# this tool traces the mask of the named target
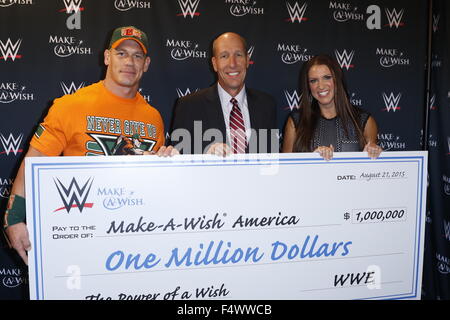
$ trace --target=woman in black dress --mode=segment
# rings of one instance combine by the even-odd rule
[[[370,158],[377,158],[383,149],[377,145],[377,125],[373,117],[366,111],[351,104],[344,84],[342,70],[336,61],[327,55],[318,55],[307,62],[301,72],[300,81],[302,96],[300,108],[291,113],[285,126],[282,152],[318,152],[325,160],[330,160],[335,152],[342,152],[367,151]]]

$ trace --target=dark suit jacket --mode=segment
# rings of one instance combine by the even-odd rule
[[[212,86],[178,99],[174,111],[168,144],[175,146],[179,149],[181,153],[205,153],[208,146],[213,143],[227,143],[226,127],[217,87],[217,83]],[[247,153],[268,152],[279,152],[277,131],[276,104],[275,100],[269,95],[260,91],[246,88],[247,100],[249,112],[251,128],[255,130],[252,134],[246,151]],[[190,142],[189,140],[184,134],[190,133]],[[202,121],[195,126],[194,121]],[[176,129],[186,129],[180,131]],[[208,130],[215,129],[215,131]]]

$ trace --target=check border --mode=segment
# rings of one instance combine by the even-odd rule
[[[40,184],[39,184],[41,173],[47,170],[59,170],[66,169],[69,165],[71,170],[96,168],[131,168],[137,165],[141,166],[162,167],[210,166],[262,165],[265,166],[273,164],[283,165],[296,164],[330,164],[361,163],[369,163],[373,160],[367,157],[342,157],[336,156],[330,161],[324,163],[324,160],[316,158],[286,158],[268,157],[266,158],[260,157],[253,159],[228,159],[226,158],[218,160],[210,159],[199,159],[160,161],[150,160],[146,161],[141,158],[140,161],[120,161],[112,163],[108,161],[100,161],[88,162],[90,161],[64,163],[46,162],[31,164],[32,194],[33,202],[32,209],[34,237],[34,252],[35,266],[36,300],[45,299],[44,276],[44,270],[42,260],[42,239],[40,201],[41,195]],[[377,296],[362,298],[363,299],[388,299],[393,300],[400,299],[417,298],[419,282],[420,277],[418,273],[421,254],[420,246],[421,232],[421,224],[423,212],[422,208],[423,188],[424,156],[383,156],[378,158],[377,163],[410,162],[417,164],[417,185],[415,233],[414,256],[414,267],[412,283],[413,286],[410,292],[384,296]]]

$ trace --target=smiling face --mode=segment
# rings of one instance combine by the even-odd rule
[[[108,67],[105,79],[105,85],[114,93],[120,96],[123,96],[123,92],[127,93],[131,92],[133,97],[138,89],[140,79],[142,78],[143,73],[147,71],[150,63],[150,58],[146,56],[141,47],[135,40],[124,40],[120,45],[115,48],[105,51],[105,63]]]
[[[313,65],[310,69],[308,73],[308,82],[310,91],[312,95],[318,102],[320,108],[335,109],[334,97],[335,95],[335,86],[334,79],[333,75],[328,66],[324,65]]]
[[[243,88],[247,69],[249,65],[249,61],[243,40],[239,35],[232,33],[226,33],[215,39],[213,46],[213,54],[212,61],[213,67],[218,76],[218,81],[222,88],[233,97],[237,95],[240,91]]]

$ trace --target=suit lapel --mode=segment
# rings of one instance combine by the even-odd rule
[[[226,140],[226,132],[225,121],[221,104],[220,99],[218,94],[217,83],[207,89],[206,100],[206,111],[208,115],[206,118],[207,125],[204,128],[204,130],[208,128],[215,128],[221,131]]]
[[[257,103],[256,98],[251,89],[246,88],[247,100],[248,107],[250,120],[251,128],[255,129],[259,129],[260,125],[260,115],[258,111]]]

